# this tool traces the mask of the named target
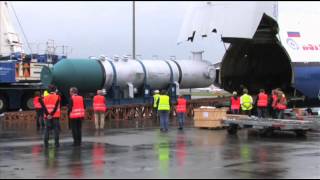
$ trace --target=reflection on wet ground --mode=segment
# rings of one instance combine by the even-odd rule
[[[230,136],[223,130],[215,131],[189,128],[181,132],[172,128],[169,133],[162,133],[157,129],[135,130],[107,130],[103,132],[90,131],[85,133],[82,148],[72,147],[72,139],[68,133],[63,134],[60,148],[56,150],[52,141],[48,149],[43,148],[41,133],[30,134],[26,137],[19,137],[13,132],[0,132],[0,178],[130,178],[320,178],[320,133],[310,133],[306,139],[297,139],[293,134],[277,134],[271,138],[262,138],[253,133],[243,130],[236,136]]]

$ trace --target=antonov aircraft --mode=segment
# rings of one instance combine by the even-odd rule
[[[295,96],[305,97],[305,102],[312,103],[320,103],[319,99],[320,85],[320,2],[278,2],[274,1],[262,2],[257,1],[235,2],[215,2],[197,2],[187,14],[180,33],[178,43],[189,41],[193,42],[199,37],[203,38],[211,36],[218,36],[222,40],[213,43],[222,43],[227,44],[228,48],[224,54],[219,67],[216,71],[216,78],[215,85],[231,92],[235,90],[240,92],[242,87],[247,87],[252,94],[257,93],[261,87],[269,92],[275,88],[280,88],[285,91],[288,95]]]

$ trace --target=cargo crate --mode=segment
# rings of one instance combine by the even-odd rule
[[[221,121],[226,115],[228,109],[224,108],[214,108],[204,107],[206,108],[202,108],[194,109],[194,127],[205,128],[218,128],[222,127]]]

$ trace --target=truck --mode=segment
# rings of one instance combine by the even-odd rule
[[[40,80],[40,75],[41,71],[44,66],[51,67],[57,62],[64,57],[60,57],[56,55],[40,54],[42,55],[34,54],[32,59],[29,59],[30,55],[28,55],[24,58],[20,60],[16,58],[6,59],[1,59],[0,62],[0,113],[6,112],[8,110],[18,110],[20,109],[25,110],[29,110],[33,109],[33,99],[35,91],[39,91],[41,92],[46,89],[42,84]]]
[[[40,80],[40,74],[44,66],[51,67],[61,59],[66,58],[66,54],[57,55],[56,52],[58,46],[54,46],[54,40],[49,40],[46,44],[46,48],[44,52],[32,53],[32,49],[30,54],[24,53],[22,43],[12,24],[8,9],[8,2],[0,1],[0,14],[1,12],[0,21],[0,114],[9,110],[28,110],[33,109],[33,98],[35,91],[43,91],[44,89]],[[27,45],[30,49],[30,44]]]

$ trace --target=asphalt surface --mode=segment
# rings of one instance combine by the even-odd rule
[[[59,149],[53,148],[53,141],[47,150],[42,145],[42,132],[23,130],[0,130],[0,178],[76,178],[132,178],[136,179],[147,178],[257,178],[309,178],[320,179],[320,132],[310,132],[306,138],[298,138],[292,133],[276,133],[273,137],[265,138],[260,137],[253,131],[242,130],[235,136],[228,135],[225,130],[208,130],[192,128],[188,128],[183,131],[179,131],[172,126],[168,133],[162,133],[157,129],[124,129],[106,130],[102,133],[91,130],[85,130],[83,137],[83,143],[81,148],[72,147],[71,133],[66,131],[61,134],[61,145]]]

